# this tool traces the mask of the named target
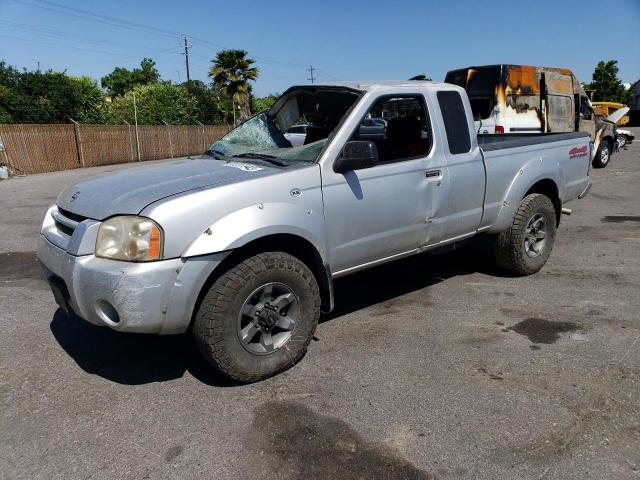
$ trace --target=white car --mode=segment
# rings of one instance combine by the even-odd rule
[[[304,145],[307,133],[307,125],[295,125],[290,127],[288,131],[284,135],[287,140],[291,143],[293,147],[300,146]]]
[[[635,137],[633,133],[629,130],[617,128],[616,131],[616,138],[619,148],[623,148],[628,144],[632,143]]]

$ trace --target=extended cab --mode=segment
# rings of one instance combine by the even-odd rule
[[[302,357],[314,333],[321,311],[330,311],[334,305],[333,279],[389,261],[431,250],[483,233],[494,241],[497,264],[521,276],[539,271],[550,256],[564,204],[585,194],[589,185],[590,138],[581,132],[520,136],[476,135],[471,108],[465,90],[455,85],[413,81],[293,87],[283,94],[270,110],[256,115],[220,139],[202,156],[124,170],[83,181],[64,190],[45,216],[37,252],[59,306],[93,323],[125,332],[176,334],[191,330],[200,351],[215,368],[238,381],[257,381],[288,368]],[[363,120],[384,118],[384,134],[361,138]],[[293,147],[284,134],[291,126],[303,123],[307,126],[303,145]]]

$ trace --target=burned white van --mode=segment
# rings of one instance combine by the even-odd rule
[[[615,126],[597,117],[594,113],[589,98],[571,70],[560,68],[502,64],[504,65],[473,66],[448,72],[444,81],[464,87],[470,100],[478,134],[524,134],[584,131],[589,133],[594,144],[594,166],[605,167],[615,146]]]

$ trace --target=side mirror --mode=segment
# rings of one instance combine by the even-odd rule
[[[345,173],[350,171],[374,167],[379,163],[378,151],[374,142],[370,141],[351,141],[346,143],[343,148],[341,156],[334,162],[333,170],[337,173]]]

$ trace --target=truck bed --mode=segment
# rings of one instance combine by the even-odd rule
[[[513,148],[541,144],[566,140],[576,139],[589,136],[588,132],[564,132],[560,133],[543,133],[521,134],[477,134],[478,143],[484,151],[492,151],[502,149]]]
[[[503,135],[482,134],[477,136],[479,144],[483,152],[486,176],[486,188],[483,221],[484,225],[494,224],[496,233],[507,227],[526,191],[521,191],[520,187],[533,185],[540,179],[551,179],[557,187],[558,197],[563,204],[577,198],[587,187],[589,182],[588,173],[590,161],[589,134],[582,132]]]

